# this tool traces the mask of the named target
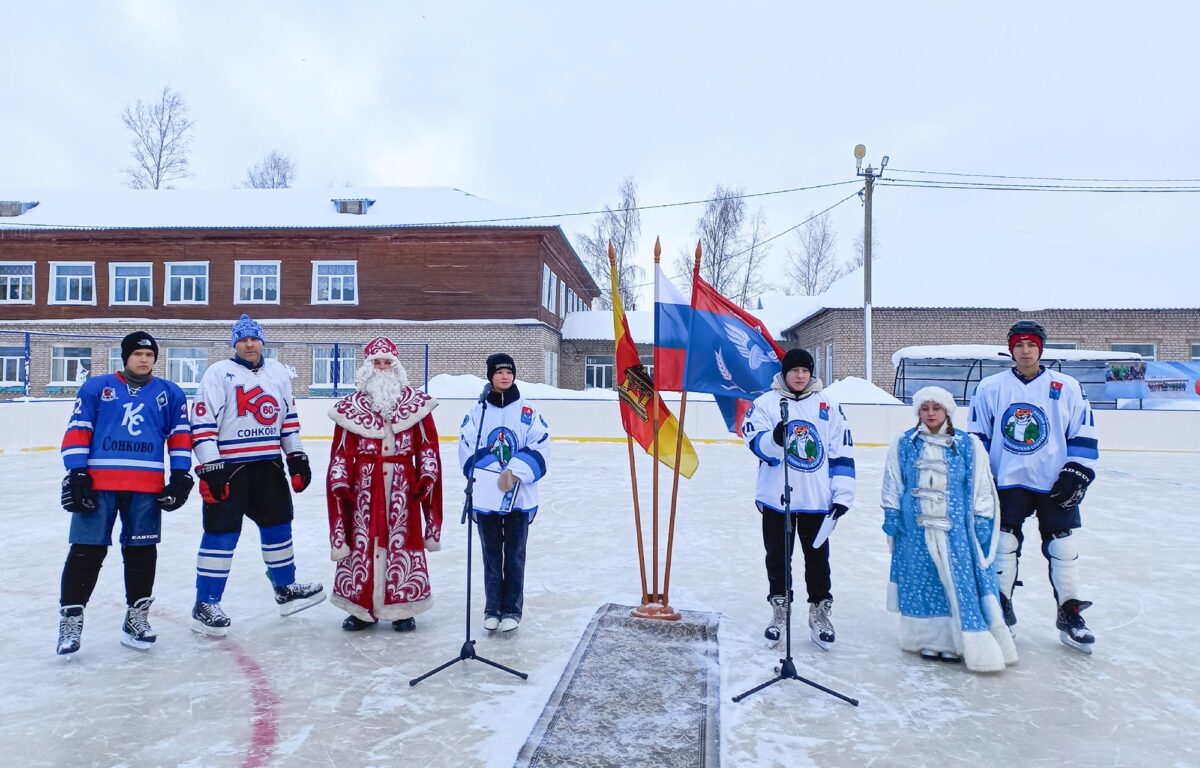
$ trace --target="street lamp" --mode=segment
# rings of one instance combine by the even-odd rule
[[[864,207],[864,231],[863,235],[864,279],[864,361],[865,379],[873,384],[871,312],[872,302],[872,209],[873,189],[875,180],[881,177],[890,159],[887,155],[883,156],[878,172],[869,165],[863,170],[862,163],[866,155],[866,147],[862,144],[857,144],[853,153],[856,160],[856,175],[865,178],[865,187],[863,195]]]

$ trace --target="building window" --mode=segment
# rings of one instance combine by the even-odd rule
[[[169,347],[166,351],[166,378],[174,382],[184,389],[195,389],[199,385],[201,378],[208,366],[208,353],[206,348]]]
[[[235,261],[236,282],[235,289],[236,303],[241,304],[253,303],[272,304],[280,304],[279,285],[280,261]]]
[[[566,294],[567,294],[565,282],[560,281],[559,285],[558,302],[558,314],[560,318],[565,317],[566,311]]]
[[[313,263],[312,304],[357,304],[357,261],[319,261]]]
[[[833,343],[827,343],[824,347],[824,381],[828,384],[832,384],[834,379],[833,354]]]
[[[338,214],[344,214],[361,215],[366,214],[369,208],[376,201],[369,199],[333,199],[332,201]]]
[[[0,217],[17,217],[40,204],[36,201],[0,201]]]
[[[0,386],[4,387],[15,386],[23,386],[25,382],[25,364],[23,347],[0,347]]]
[[[49,296],[49,304],[95,304],[94,283],[94,262],[50,262],[51,274]]]
[[[558,386],[558,352],[553,350],[544,350],[544,377],[543,381],[550,386]]]
[[[331,346],[312,348],[312,388],[334,388],[336,375],[336,386],[348,389],[354,387],[355,365],[354,345],[346,344],[339,344],[336,350],[337,356],[335,360],[335,348]]]
[[[88,378],[91,367],[91,349],[87,347],[62,347],[56,346],[52,347],[50,385],[61,386],[79,386]]]
[[[615,364],[613,355],[587,355],[585,359],[585,388],[613,389],[614,385]]]
[[[34,264],[30,262],[0,262],[0,304],[34,304]]]
[[[640,355],[639,359],[648,375],[653,379],[654,365],[654,358],[653,354],[649,354],[645,355]]]
[[[152,305],[152,267],[150,263],[111,263],[110,268],[110,305]]]
[[[1073,350],[1078,349],[1078,342],[1048,341],[1044,345],[1044,349],[1058,349]]]
[[[1111,351],[1128,352],[1132,352],[1140,355],[1144,360],[1151,361],[1156,360],[1156,344],[1152,343],[1113,343],[1109,346]]]
[[[1190,345],[1190,356],[1192,362],[1200,362],[1200,344],[1194,344],[1196,343]]]
[[[167,289],[164,304],[208,304],[208,262],[174,262],[165,264]]]
[[[541,303],[543,307],[548,306],[548,297],[550,288],[552,273],[548,264],[543,264],[543,274],[541,298]]]
[[[114,373],[121,372],[124,367],[121,355],[122,355],[121,347],[109,347],[108,364],[108,373]]]

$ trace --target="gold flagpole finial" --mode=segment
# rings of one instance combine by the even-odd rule
[[[660,261],[661,253],[661,246],[660,239],[657,235],[654,247],[654,261],[657,265]]]
[[[608,246],[608,258],[611,264],[615,265],[615,250],[611,241],[609,241]]]
[[[702,251],[702,245],[699,239],[695,251],[695,265],[698,270],[701,261]]]

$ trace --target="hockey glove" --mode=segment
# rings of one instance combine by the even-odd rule
[[[775,443],[783,448],[784,442],[785,425],[782,421],[776,424],[772,433],[772,437]]]
[[[231,474],[223,460],[199,465],[195,470],[201,481],[200,488],[201,495],[204,501],[209,504],[215,504],[226,501],[229,497],[230,492],[229,485]]]
[[[1095,474],[1093,470],[1076,462],[1068,462],[1062,469],[1049,494],[1050,500],[1056,503],[1063,509],[1070,509],[1079,505],[1082,501],[1089,485],[1094,480]]]
[[[172,470],[170,474],[170,480],[157,496],[155,500],[162,511],[174,511],[183,506],[186,502],[194,485],[194,481],[190,473],[184,470]]]
[[[834,520],[837,520],[844,515],[848,511],[848,507],[842,504],[834,503],[831,508],[831,514]]]
[[[311,482],[312,476],[308,458],[304,452],[295,452],[287,455],[286,460],[288,472],[291,477],[291,483],[295,493],[303,492]]]
[[[516,485],[518,480],[514,473],[509,469],[505,469],[500,473],[498,480],[498,486],[501,491],[507,492],[513,489]]]
[[[97,503],[92,481],[86,469],[78,468],[69,471],[62,482],[61,505],[67,512],[86,514],[95,511]]]

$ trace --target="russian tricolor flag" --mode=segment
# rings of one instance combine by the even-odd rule
[[[654,365],[653,380],[657,391],[683,391],[683,385],[688,343],[689,323],[691,312],[690,302],[683,297],[663,272],[660,265],[655,264],[655,311]]]

